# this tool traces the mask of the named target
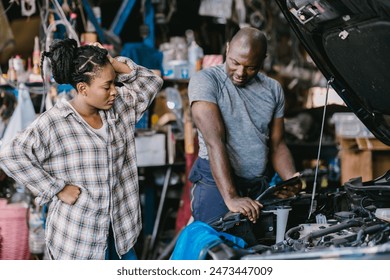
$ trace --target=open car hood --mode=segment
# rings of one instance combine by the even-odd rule
[[[288,22],[307,51],[319,69],[335,90],[347,105],[376,137],[384,143],[390,146],[390,0],[276,0]]]

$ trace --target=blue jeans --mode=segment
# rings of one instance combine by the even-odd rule
[[[198,220],[209,224],[221,218],[229,211],[220,193],[212,175],[209,161],[201,158],[198,158],[194,164],[189,175],[189,179],[193,184],[191,191],[191,209],[194,220]],[[237,188],[237,192],[242,196],[247,196],[254,199],[268,187],[267,177],[263,176],[249,180],[233,175],[234,182]]]
[[[116,251],[115,243],[112,228],[110,224],[109,233],[107,247],[105,258],[107,260],[137,260],[136,252],[135,252],[134,248],[131,249],[126,253],[119,258],[119,257]]]

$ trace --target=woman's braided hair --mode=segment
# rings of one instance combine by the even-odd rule
[[[103,49],[96,46],[88,45],[77,47],[77,42],[73,39],[66,39],[62,40],[55,40],[50,47],[48,52],[43,52],[41,60],[41,69],[42,69],[44,57],[50,58],[52,73],[55,81],[59,84],[71,84],[75,89],[78,82],[84,82],[88,84],[99,74],[99,70],[110,62],[107,57],[108,53],[106,49]]]

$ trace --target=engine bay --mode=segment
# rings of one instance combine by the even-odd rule
[[[382,176],[371,181],[363,182],[360,177],[351,179],[340,188],[329,190],[319,190],[314,197],[315,207],[309,216],[312,193],[302,192],[291,198],[285,199],[278,199],[270,195],[262,201],[265,205],[259,220],[254,229],[258,244],[244,249],[238,249],[223,243],[209,250],[209,259],[329,259],[390,259],[390,170]],[[279,229],[277,209],[288,209],[287,223],[283,229]],[[282,240],[279,242],[277,235],[281,235],[279,230],[283,230]]]

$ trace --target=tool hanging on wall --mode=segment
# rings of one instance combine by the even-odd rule
[[[139,28],[140,36],[144,39],[148,36],[150,31],[148,26],[145,21],[146,15],[146,0],[141,0],[141,2],[140,13],[142,14],[142,18],[143,22],[140,26]]]
[[[142,0],[142,4],[141,7],[143,14],[143,23],[140,27],[140,34],[143,39],[144,44],[150,47],[150,48],[154,48],[155,40],[154,22],[155,18],[154,14],[154,8],[151,2],[151,0]]]
[[[170,21],[172,16],[177,10],[177,5],[176,0],[152,0],[152,3],[155,4],[156,13],[155,14],[155,20],[157,24],[168,24]],[[167,13],[165,11],[168,9]]]
[[[36,11],[36,5],[35,0],[21,0],[21,12],[22,16],[26,16],[29,17],[35,13]]]
[[[15,42],[14,35],[11,28],[6,14],[7,12],[13,4],[14,3],[10,3],[10,6],[6,9],[4,9],[3,4],[4,3],[0,2],[0,63],[5,63],[12,54],[15,47]],[[0,70],[0,75],[1,73],[1,68]]]

